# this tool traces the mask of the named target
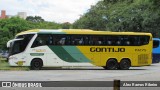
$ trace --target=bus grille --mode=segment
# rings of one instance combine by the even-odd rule
[[[148,54],[141,54],[139,55],[138,56],[138,64],[148,64],[148,58],[149,60]]]

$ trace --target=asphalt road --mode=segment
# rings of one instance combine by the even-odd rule
[[[118,79],[122,81],[160,81],[160,63],[156,64],[152,64],[151,66],[135,67],[131,67],[130,70],[104,70],[103,68],[99,67],[77,67],[58,69],[53,69],[55,68],[49,69],[37,70],[38,71],[33,70],[27,71],[0,71],[0,80],[3,81],[113,81],[114,79]]]
[[[51,68],[53,69],[48,69],[44,68],[43,70],[33,71],[35,70],[25,71],[0,71],[0,81],[112,81],[116,79],[118,80],[125,81],[160,81],[160,63],[156,64],[152,64],[151,66],[135,67],[131,67],[130,70],[104,70],[103,68],[99,67],[75,67],[69,68],[57,69]],[[155,90],[160,90],[160,87],[155,88],[151,88],[147,89],[144,87],[144,89],[142,87],[137,89],[133,88],[133,90]],[[107,89],[105,88],[99,88],[101,89],[95,88],[86,89],[88,90],[113,90],[113,88],[111,87],[107,87]],[[64,88],[60,88],[56,87],[55,90],[71,90],[72,88],[72,87],[68,89],[63,87]],[[132,90],[132,86],[128,89],[122,87],[122,89],[120,90]],[[80,87],[82,88],[74,88],[74,90],[84,90],[84,88]],[[53,88],[47,88],[47,90],[53,90]],[[39,88],[33,88],[33,90],[37,90]],[[9,88],[5,88],[5,90],[10,90]],[[20,89],[11,89],[14,90],[22,90]],[[25,90],[29,90],[27,87]],[[42,90],[44,89],[40,89],[38,90]]]

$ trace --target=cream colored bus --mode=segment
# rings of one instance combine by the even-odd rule
[[[48,30],[39,29],[35,30],[30,30],[22,32],[16,35],[15,39],[8,41],[7,47],[8,45],[9,49],[9,64],[12,66],[28,66],[32,68],[30,69],[40,69],[43,67],[59,67],[90,66],[97,66],[112,70],[117,69],[128,69],[132,66],[137,66],[150,65],[152,62],[152,36],[150,33],[146,33],[124,32],[115,32],[101,31],[97,31],[82,29],[70,29]]]

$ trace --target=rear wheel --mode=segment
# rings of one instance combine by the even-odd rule
[[[130,68],[131,64],[130,60],[128,59],[122,59],[119,65],[119,68],[122,70],[128,70]]]
[[[40,70],[42,68],[43,64],[42,60],[40,59],[34,59],[31,63],[31,68],[30,66],[31,70]]]
[[[106,67],[105,68],[109,70],[116,70],[118,67],[118,63],[116,59],[109,59],[106,64]]]

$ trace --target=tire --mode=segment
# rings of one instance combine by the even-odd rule
[[[119,68],[122,70],[127,70],[131,67],[131,63],[130,60],[126,59],[122,59],[119,65]]]
[[[30,69],[33,70],[40,70],[42,68],[43,64],[42,60],[40,59],[35,59],[31,62],[31,66]]]
[[[118,67],[118,63],[116,59],[109,59],[106,64],[106,69],[111,70],[116,70]]]

